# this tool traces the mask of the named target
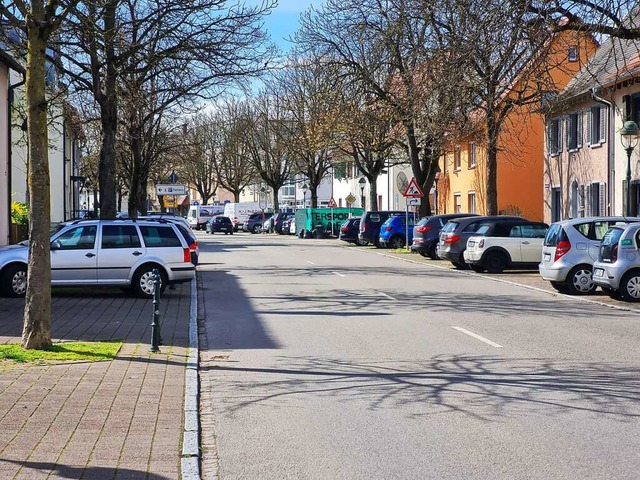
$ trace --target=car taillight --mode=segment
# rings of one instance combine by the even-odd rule
[[[618,244],[615,244],[612,250],[611,254],[612,260],[613,262],[617,261],[618,249]]]
[[[183,248],[183,260],[186,264],[187,263],[191,262],[191,252],[189,248]]]
[[[346,233],[348,230],[349,229],[345,226],[343,227],[341,227],[341,231]]]
[[[365,223],[363,224],[362,225],[362,230],[360,231],[365,232],[366,230],[366,223]]]
[[[195,252],[197,249],[198,243],[199,242],[195,241],[189,245],[189,250]]]
[[[571,244],[568,240],[564,240],[557,243],[555,254],[554,261],[558,261],[561,258],[567,253],[568,253],[571,248]]]
[[[424,225],[426,226],[419,226],[416,228],[416,232],[421,233],[426,233],[431,230],[432,227],[428,225]]]
[[[238,222],[238,218],[236,217],[234,217],[233,222],[235,224],[239,223]]]
[[[478,248],[483,248],[484,246],[484,239],[481,239],[479,243],[478,244]]]
[[[446,245],[450,245],[455,243],[462,238],[458,235],[454,235],[446,237],[445,236],[444,242]]]
[[[388,226],[386,228],[385,226],[385,231],[388,232],[390,232],[392,229],[392,227]]]

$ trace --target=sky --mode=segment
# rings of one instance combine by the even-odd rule
[[[284,39],[293,35],[298,27],[298,21],[300,14],[312,5],[318,6],[322,4],[322,0],[278,0],[278,6],[274,9],[270,15],[265,18],[265,28],[270,34],[273,42],[277,44],[283,51],[289,50],[291,45]],[[250,4],[255,2],[255,0],[248,2]]]

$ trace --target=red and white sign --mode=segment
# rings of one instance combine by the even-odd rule
[[[424,195],[422,191],[418,185],[414,177],[412,177],[412,178],[403,194],[404,197],[408,197],[415,198],[423,197]]]
[[[332,196],[328,204],[328,208],[337,208],[337,205],[333,197]]]

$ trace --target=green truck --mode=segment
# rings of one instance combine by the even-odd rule
[[[347,218],[355,216],[361,216],[363,212],[363,208],[306,208],[304,209],[297,209],[295,215],[296,234],[300,237],[321,235],[328,236],[332,234],[337,237],[341,225]]]

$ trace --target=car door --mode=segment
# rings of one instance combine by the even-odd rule
[[[521,252],[522,262],[529,263],[537,263],[541,262],[543,244],[547,229],[545,225],[538,224],[521,225]]]
[[[51,246],[51,269],[52,285],[79,284],[95,284],[97,280],[97,249],[96,245],[97,225],[82,225],[65,231],[53,239]]]
[[[102,230],[98,260],[98,281],[102,284],[125,284],[130,277],[131,270],[135,265],[145,254],[145,250],[142,246],[136,225],[127,224],[118,224],[108,225],[102,225]]]

